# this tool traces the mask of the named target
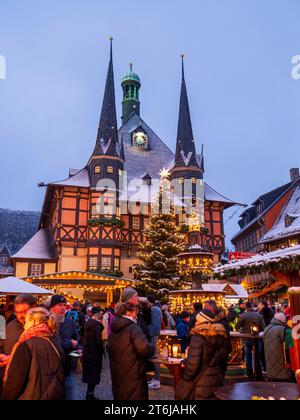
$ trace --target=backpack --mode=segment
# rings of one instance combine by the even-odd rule
[[[79,333],[81,329],[80,325],[79,324],[79,316],[78,311],[74,310],[67,311],[66,318],[69,319],[75,324],[77,332]]]

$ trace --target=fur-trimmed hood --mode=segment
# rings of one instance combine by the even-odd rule
[[[222,310],[215,316],[214,321],[215,323],[219,323],[221,321],[226,318],[226,315],[225,311]]]
[[[212,337],[221,336],[225,338],[227,338],[228,335],[225,328],[222,324],[216,323],[208,323],[210,322],[205,323],[197,324],[195,328],[191,330],[191,334],[199,335],[208,337]]]

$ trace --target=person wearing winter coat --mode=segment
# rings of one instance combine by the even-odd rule
[[[162,312],[156,301],[155,296],[151,295],[147,296],[147,297],[151,310],[151,321],[148,327],[148,333],[150,337],[151,343],[154,344],[155,349],[154,353],[154,357],[157,357],[159,352],[158,349],[158,340],[161,332],[162,320]],[[150,389],[161,389],[160,376],[160,366],[156,364],[154,366],[154,378],[150,381],[148,385]]]
[[[285,340],[286,338],[285,333],[287,326],[286,319],[284,313],[276,313],[274,317],[269,326],[265,329],[263,338],[264,344],[267,373],[268,380],[274,382],[278,381],[287,382],[291,380],[292,376],[290,369],[287,368],[286,356],[285,351]]]
[[[137,307],[129,303],[121,303],[116,310],[116,317],[111,324],[111,334],[109,338],[109,352],[112,382],[112,387],[114,400],[118,401],[127,400],[148,400],[148,391],[146,371],[146,360],[153,355],[154,349],[154,345],[149,342],[137,323],[137,316],[138,312]]]
[[[103,345],[102,335],[104,328],[102,323],[103,321],[103,316],[98,307],[93,307],[92,310],[93,317],[85,325],[84,330],[83,359],[82,363],[83,371],[83,383],[87,383],[87,391],[86,400],[96,400],[94,394],[96,386],[100,383],[104,350]]]
[[[218,388],[223,385],[224,378],[222,361],[228,358],[228,347],[226,344],[228,334],[222,324],[214,323],[214,314],[205,309],[201,313],[197,315],[195,328],[191,331],[191,338],[188,357],[185,361],[185,368],[183,371],[182,377],[176,389],[176,399],[181,400],[204,400],[214,398],[215,392]]]
[[[273,319],[274,317],[274,313],[272,309],[270,308],[269,307],[267,302],[260,302],[258,305],[258,313],[263,317],[266,327],[268,327]]]
[[[2,380],[5,370],[5,368],[10,359],[10,355],[15,345],[19,340],[24,330],[25,321],[27,312],[36,305],[36,298],[29,294],[24,294],[17,297],[14,302],[14,313],[16,318],[8,324],[6,326],[5,339],[2,344],[3,350],[3,354],[0,354],[0,395],[2,391]]]
[[[167,330],[171,330],[175,329],[176,325],[174,319],[169,311],[168,304],[167,306],[166,304],[162,306],[162,310],[163,320],[165,325],[165,329]]]
[[[239,319],[237,325],[237,330],[245,334],[252,334],[252,330],[253,326],[256,326],[258,330],[258,334],[264,331],[266,327],[263,317],[255,311],[251,302],[247,302],[246,306],[247,310]],[[253,363],[253,359],[252,355],[253,351],[253,340],[249,339],[245,339],[245,354],[247,370],[247,375],[250,380],[254,380]],[[259,355],[260,361],[263,366],[263,370],[265,370],[264,361],[265,361],[262,340],[258,340]]]
[[[62,364],[64,355],[62,351],[56,343],[55,339],[55,335],[57,328],[57,322],[55,316],[50,314],[45,308],[40,307],[32,309],[27,313],[24,331],[19,340],[13,349],[10,360],[6,368],[4,379],[4,387],[2,397],[3,400],[61,400],[64,396],[64,375]]]
[[[75,400],[75,393],[73,377],[72,372],[72,356],[69,354],[78,349],[79,343],[80,338],[75,325],[73,321],[65,317],[67,304],[65,296],[55,295],[51,298],[50,308],[50,312],[56,315],[58,322],[58,329],[56,338],[59,344],[62,348],[65,353],[65,361],[64,365],[65,379],[65,400]]]
[[[188,312],[183,312],[180,316],[180,317],[177,321],[176,328],[178,337],[181,339],[181,352],[184,354],[188,345],[189,337],[189,326],[190,316]]]

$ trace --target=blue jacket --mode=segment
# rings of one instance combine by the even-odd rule
[[[161,309],[157,306],[153,306],[151,310],[151,322],[149,326],[148,324],[148,329],[150,337],[155,337],[159,336],[161,331],[162,317],[162,313]]]
[[[188,344],[189,334],[189,323],[185,321],[182,319],[178,319],[176,326],[177,333],[179,338],[182,340],[181,343],[181,348],[183,354],[186,350]]]

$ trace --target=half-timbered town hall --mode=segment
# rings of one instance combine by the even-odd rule
[[[141,81],[139,76],[133,71],[132,66],[121,82],[123,94],[122,109],[122,121],[118,124],[116,110],[112,47],[111,43],[109,64],[99,126],[93,153],[86,161],[81,169],[70,169],[66,180],[51,182],[46,185],[46,192],[38,230],[25,246],[12,257],[16,275],[40,285],[58,289],[72,296],[84,297],[97,293],[107,294],[107,303],[111,301],[116,290],[120,291],[129,284],[133,276],[134,266],[139,263],[137,255],[139,245],[143,240],[143,232],[147,227],[151,213],[151,200],[141,200],[135,204],[135,210],[129,213],[121,211],[120,206],[123,177],[122,173],[126,174],[126,183],[136,180],[149,187],[154,180],[159,178],[162,171],[168,171],[171,180],[183,184],[187,179],[193,184],[203,179],[204,169],[203,147],[201,153],[197,154],[201,147],[194,140],[183,64],[177,140],[174,144],[175,154],[144,121],[140,112],[140,97]],[[224,251],[225,241],[223,211],[236,204],[219,193],[205,183],[204,193],[205,205],[205,226],[208,233],[206,244],[218,260]],[[176,220],[179,225],[186,223],[183,217],[179,215]],[[103,198],[104,212],[100,212],[98,202]],[[110,181],[117,186],[115,192],[111,192]],[[199,231],[199,241],[201,245],[201,232]],[[94,139],[90,139],[91,149]]]

